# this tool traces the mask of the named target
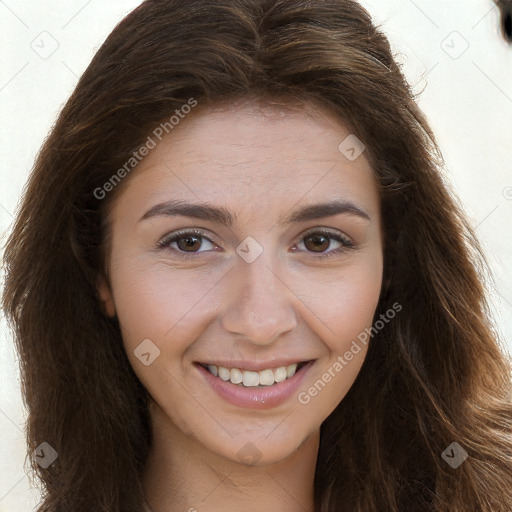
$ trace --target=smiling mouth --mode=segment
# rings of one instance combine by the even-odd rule
[[[245,370],[240,368],[231,368],[201,363],[196,363],[204,368],[214,376],[226,382],[243,387],[253,387],[260,388],[269,387],[291,378],[304,367],[313,360],[309,360],[284,366],[256,371]]]

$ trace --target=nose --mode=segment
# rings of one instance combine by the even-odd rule
[[[222,320],[223,327],[229,332],[242,335],[253,343],[262,346],[271,344],[284,333],[292,331],[297,325],[297,319],[293,306],[293,302],[298,300],[291,289],[285,283],[277,262],[271,263],[265,251],[254,261],[249,264],[241,258],[237,261],[237,267],[229,274],[226,307]]]

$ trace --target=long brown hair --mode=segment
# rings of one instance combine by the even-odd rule
[[[126,356],[117,320],[104,316],[95,284],[105,267],[108,211],[120,187],[101,198],[96,193],[147,139],[152,130],[193,98],[203,105],[249,97],[317,102],[336,114],[365,145],[380,188],[385,244],[384,283],[375,319],[399,302],[404,309],[371,339],[364,365],[348,394],[323,423],[315,479],[315,500],[317,512],[424,511],[453,512],[512,511],[512,398],[511,367],[493,327],[483,285],[487,267],[481,249],[457,201],[449,193],[442,177],[443,161],[432,132],[393,56],[387,38],[374,26],[368,13],[353,0],[146,0],[115,28],[93,59],[58,118],[35,163],[4,256],[6,275],[3,306],[12,326],[21,364],[23,397],[28,410],[27,433],[29,453],[46,441],[59,456],[46,470],[30,457],[31,468],[43,484],[43,499],[38,512],[140,512],[144,498],[141,477],[151,440],[147,393],[135,375]],[[442,455],[453,457],[454,450],[468,456],[456,469]]]

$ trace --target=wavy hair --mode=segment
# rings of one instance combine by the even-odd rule
[[[104,315],[97,292],[98,275],[103,275],[108,254],[108,212],[121,187],[101,199],[95,194],[145,141],[150,132],[191,98],[206,106],[251,97],[271,102],[279,98],[291,103],[314,102],[332,111],[364,143],[379,186],[384,232],[384,279],[376,319],[398,301],[404,309],[373,337],[359,375],[345,398],[322,424],[314,486],[316,512],[469,512],[510,512],[512,508],[512,398],[511,365],[493,325],[486,294],[487,262],[464,212],[443,178],[443,160],[434,136],[390,48],[388,40],[358,3],[352,0],[147,0],[118,24],[95,55],[63,109],[37,157],[4,252],[5,286],[2,301],[20,357],[23,400],[28,411],[27,434],[29,453],[46,441],[59,453],[56,462],[44,470],[30,457],[30,471],[42,482],[43,497],[38,512],[141,512],[145,500],[141,478],[151,441],[147,391],[137,379],[126,356],[118,322]],[[467,459],[456,469],[443,460],[443,452],[455,441],[467,452]]]

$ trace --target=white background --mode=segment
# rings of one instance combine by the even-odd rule
[[[429,119],[446,161],[446,176],[454,192],[460,199],[483,245],[494,272],[497,287],[490,295],[496,322],[505,342],[504,351],[512,352],[512,241],[510,234],[512,222],[512,47],[501,40],[498,30],[498,11],[491,0],[363,0],[363,4],[388,36],[407,77],[416,92],[423,90],[419,103]],[[0,68],[0,234],[8,232],[22,189],[39,148],[66,100],[97,49],[118,22],[141,2],[137,0],[0,0],[0,50],[2,61]],[[16,355],[2,315],[0,325],[0,512],[23,512],[34,510],[39,494],[36,489],[31,489],[23,468],[25,453],[23,426],[24,412],[20,394]]]

